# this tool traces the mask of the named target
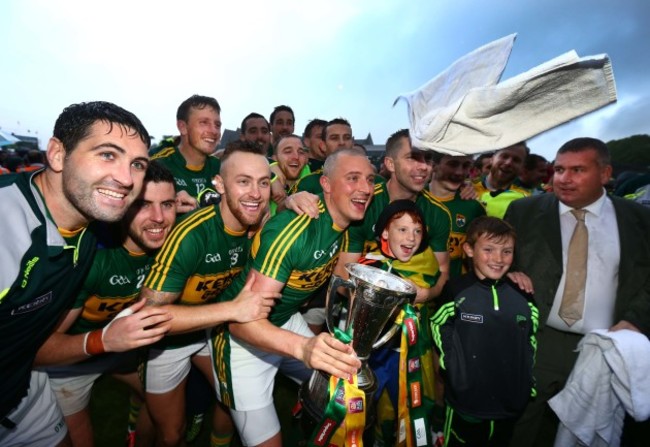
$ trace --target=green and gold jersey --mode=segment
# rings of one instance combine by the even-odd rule
[[[487,188],[485,184],[485,176],[483,178],[473,183],[477,196],[478,201],[484,206],[488,216],[503,218],[510,203],[514,200],[530,196],[532,192],[528,189],[512,184],[508,188],[499,190],[492,191]]]
[[[122,246],[110,248],[105,248],[98,250],[89,273],[75,302],[74,308],[82,308],[82,313],[69,330],[69,334],[80,334],[104,327],[122,310],[128,307],[136,302],[143,283],[153,261],[153,257],[143,253],[139,254],[132,253]]]
[[[286,284],[282,291],[282,297],[273,308],[268,318],[275,326],[282,326],[309,298],[317,289],[329,280],[346,234],[344,230],[335,226],[322,199],[318,203],[320,215],[318,219],[312,219],[305,215],[298,216],[293,211],[285,211],[272,218],[254,238],[251,250],[251,255],[244,273],[235,279],[233,286],[223,294],[223,299],[233,299],[243,286],[249,270],[253,268],[266,276]]]
[[[214,176],[218,174],[220,170],[220,160],[213,156],[207,157],[205,164],[201,167],[195,167],[189,166],[178,148],[179,147],[168,147],[155,154],[152,158],[158,161],[171,171],[176,181],[176,192],[183,190],[193,197],[197,198],[206,190],[214,190],[212,182]]]
[[[377,249],[377,243],[374,233],[374,227],[381,213],[390,201],[385,183],[375,184],[373,199],[366,212],[364,220],[352,223],[349,229],[349,244],[341,251],[355,253],[364,253]],[[433,252],[448,252],[448,243],[451,226],[451,219],[449,211],[429,192],[425,190],[417,195],[415,203],[423,213],[429,238],[428,244]]]
[[[450,265],[450,278],[459,276],[464,273],[463,264],[464,253],[462,247],[466,239],[466,231],[471,221],[480,216],[484,216],[486,213],[482,205],[476,200],[465,200],[460,197],[458,190],[455,195],[447,198],[441,198],[434,196],[449,210],[451,217],[451,231],[449,241]]]
[[[146,287],[156,291],[181,293],[180,304],[195,305],[214,301],[230,284],[235,276],[241,272],[247,260],[250,244],[246,231],[234,232],[225,226],[218,205],[213,205],[196,210],[180,220],[170,234],[157,255],[151,270],[144,283]]]
[[[320,184],[320,178],[322,175],[322,169],[317,169],[319,170],[312,171],[311,174],[301,177],[292,187],[289,192],[291,194],[302,191],[306,191],[315,194],[322,194],[322,187]]]
[[[238,233],[227,228],[224,223],[218,205],[212,205],[196,210],[179,220],[157,255],[143,286],[156,291],[181,293],[178,303],[185,305],[198,305],[215,301],[220,294],[230,286],[236,276],[242,271],[249,254],[250,244],[246,231]],[[159,345],[171,348],[185,345],[204,337],[204,331],[165,337]]]

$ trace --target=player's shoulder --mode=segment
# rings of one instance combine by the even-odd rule
[[[426,188],[417,194],[416,203],[420,208],[421,206],[422,211],[426,213],[430,210],[433,212],[442,212],[449,215],[449,211],[446,205],[443,203],[430,192]]]
[[[163,149],[151,156],[152,161],[153,160],[157,160],[161,161],[168,158],[172,156],[177,153],[177,148],[174,146],[170,146],[172,147],[167,147]]]

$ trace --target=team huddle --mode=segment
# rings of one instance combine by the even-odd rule
[[[0,367],[0,446],[93,446],[90,395],[97,378],[108,373],[131,387],[127,446],[185,446],[193,373],[204,378],[213,397],[210,446],[229,446],[235,436],[246,446],[282,446],[282,433],[272,391],[278,371],[301,385],[317,370],[349,380],[362,366],[353,349],[325,328],[324,294],[333,273],[347,279],[346,263],[361,262],[410,280],[417,293],[396,322],[405,329],[369,360],[379,379],[373,426],[364,437],[379,445],[398,445],[408,424],[406,445],[494,446],[536,439],[518,423],[527,420],[537,394],[542,406],[535,417],[545,417],[543,404],[556,392],[536,373],[538,350],[551,370],[557,341],[546,338],[566,335],[561,348],[571,352],[581,335],[594,328],[629,329],[648,334],[650,291],[639,287],[628,305],[615,298],[628,281],[623,272],[614,284],[603,282],[597,305],[610,306],[593,317],[588,300],[573,323],[563,323],[561,305],[568,244],[576,219],[563,214],[558,278],[550,280],[531,257],[544,255],[528,220],[538,204],[556,208],[587,209],[587,225],[595,236],[593,214],[616,232],[618,209],[648,226],[649,213],[640,206],[607,199],[602,192],[609,161],[598,139],[574,139],[557,152],[554,192],[536,192],[515,181],[528,152],[524,142],[495,152],[491,170],[471,184],[467,176],[474,160],[468,156],[454,157],[412,147],[407,129],[393,133],[387,141],[383,170],[375,169],[363,148],[354,145],[352,127],[345,119],[311,120],[302,137],[295,135],[293,110],[279,105],[268,120],[255,112],[243,119],[240,138],[215,155],[221,136],[221,109],[215,98],[193,95],[179,106],[176,117],[180,136],[151,150],[149,135],[137,116],[109,102],[71,104],[57,119],[47,150],[47,166],[39,172],[0,176],[0,193],[7,212],[0,220],[2,241],[0,283],[0,335],[5,341]],[[420,341],[417,350],[409,346],[405,321],[410,316],[417,322]],[[561,366],[565,381],[576,357],[570,352]],[[623,238],[613,249],[623,262],[627,247]],[[591,170],[595,173],[587,182],[568,178]],[[647,232],[636,235],[636,245],[650,245]],[[607,201],[608,212],[592,211],[596,201]],[[419,420],[426,421],[426,433],[416,435]],[[412,393],[416,381],[422,392],[416,400]]]

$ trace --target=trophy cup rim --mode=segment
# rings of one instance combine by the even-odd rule
[[[409,295],[410,294],[417,295],[417,288],[410,282],[393,273],[381,269],[377,267],[367,265],[359,263],[346,263],[345,268],[348,273],[350,278],[354,278],[362,281],[375,288],[401,294]],[[395,290],[385,286],[378,285],[363,277],[359,277],[355,272],[354,269],[368,270],[368,271],[380,277],[390,278],[390,281],[396,282],[402,285],[404,290]]]

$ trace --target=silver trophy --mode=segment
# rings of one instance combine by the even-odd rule
[[[332,334],[335,327],[348,331],[352,339],[351,343],[362,365],[358,373],[358,386],[366,393],[367,419],[367,427],[371,422],[374,395],[377,387],[374,372],[366,365],[371,351],[387,341],[399,326],[395,326],[383,336],[380,343],[375,343],[388,322],[395,319],[400,307],[407,302],[413,302],[416,295],[416,288],[410,283],[395,275],[374,267],[350,262],[345,267],[351,278],[347,281],[335,275],[331,278],[327,293],[327,302],[326,307],[328,328]],[[303,411],[303,421],[305,410],[308,417],[307,425],[303,424],[309,430],[310,422],[319,423],[330,399],[328,390],[329,374],[315,370],[305,388],[304,384],[300,392]],[[350,290],[347,317],[336,323],[336,314],[341,315],[341,294],[336,293],[340,286]]]

